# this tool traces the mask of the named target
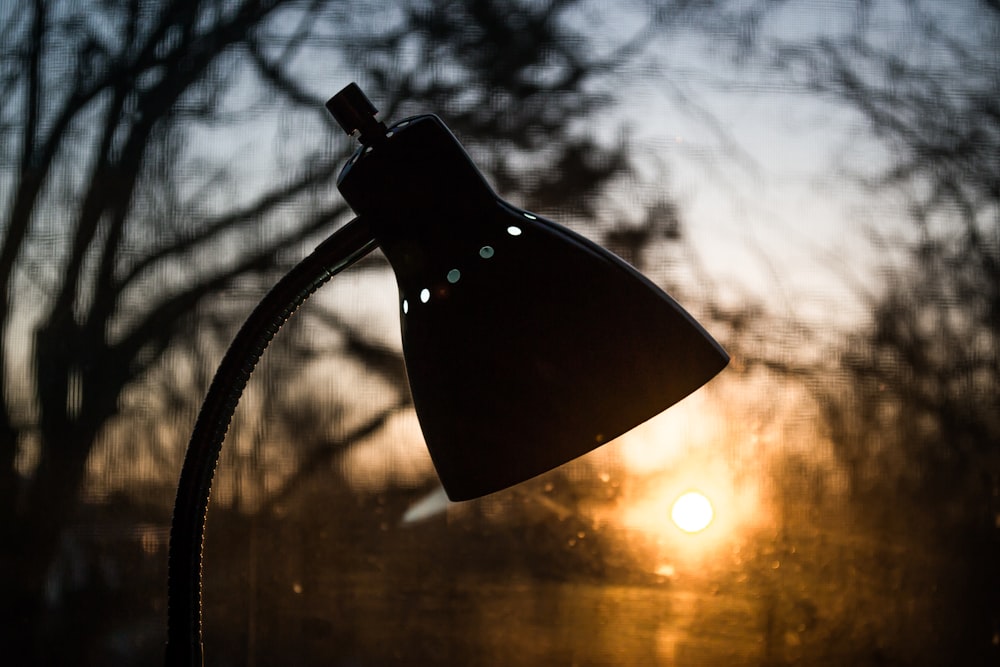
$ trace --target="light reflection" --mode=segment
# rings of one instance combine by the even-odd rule
[[[408,508],[401,519],[401,524],[413,524],[421,522],[442,514],[447,511],[450,502],[444,489],[443,486],[438,486],[433,491],[419,499]]]
[[[668,563],[664,563],[655,568],[655,573],[659,576],[667,579],[672,578],[676,575],[676,569],[672,564]]]

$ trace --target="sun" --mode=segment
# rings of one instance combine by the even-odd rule
[[[674,503],[671,510],[671,517],[674,523],[682,530],[688,533],[697,533],[705,529],[711,522],[714,516],[713,508],[708,498],[703,494],[696,491],[683,493]]]

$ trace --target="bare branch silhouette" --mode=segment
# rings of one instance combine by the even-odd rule
[[[66,661],[81,643],[98,641],[88,631],[89,615],[81,615],[57,646],[41,636],[46,575],[87,482],[88,461],[106,430],[127,417],[122,397],[160,373],[172,354],[196,342],[215,326],[221,331],[237,323],[236,309],[205,313],[240,284],[275,274],[300,247],[336,225],[346,208],[331,191],[342,156],[332,145],[336,134],[310,81],[318,66],[341,62],[362,78],[387,117],[432,110],[445,115],[460,137],[485,163],[499,189],[527,206],[568,211],[587,219],[603,186],[632,172],[626,140],[605,146],[584,129],[612,100],[610,78],[657,33],[648,29],[602,58],[587,49],[587,30],[562,19],[580,3],[568,0],[539,5],[488,1],[401,4],[400,21],[376,25],[364,18],[384,14],[382,4],[278,0],[131,0],[121,3],[50,3],[39,0],[7,5],[0,11],[0,178],[4,197],[0,254],[0,335],[5,341],[0,361],[0,564],[4,565],[3,594],[13,612],[0,619],[8,644],[41,661]],[[399,356],[376,347],[332,312],[313,320],[343,332],[344,354],[369,363],[374,373],[402,387]],[[269,137],[255,147],[266,175],[248,179],[237,147],[286,122],[330,129],[330,137],[285,143]],[[196,398],[200,376],[165,390],[162,400],[169,415]],[[338,449],[339,443],[319,443],[303,475]],[[372,430],[405,403],[369,416]],[[14,331],[29,331],[29,341],[14,344]],[[14,368],[29,368],[29,377],[15,377]],[[128,456],[154,456],[135,446]],[[166,436],[150,436],[147,441],[161,446]]]

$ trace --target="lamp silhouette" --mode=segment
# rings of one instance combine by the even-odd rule
[[[198,417],[181,473],[171,530],[168,569],[168,664],[201,665],[201,556],[209,492],[221,446],[237,402],[261,353],[281,325],[316,288],[378,246],[384,252],[397,278],[404,357],[415,411],[439,478],[452,501],[476,498],[528,479],[597,448],[666,409],[714,377],[728,362],[728,355],[679,304],[621,259],[568,229],[506,203],[491,189],[451,131],[434,114],[411,117],[388,127],[375,118],[376,109],[354,83],[326,103],[339,124],[362,143],[340,172],[338,187],[357,217],[330,237],[282,279],[261,301],[238,333],[222,361]]]

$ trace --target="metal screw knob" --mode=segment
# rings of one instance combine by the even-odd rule
[[[351,83],[327,101],[326,106],[335,119],[348,134],[354,136],[355,132],[359,133],[358,140],[366,146],[376,146],[385,141],[387,129],[384,123],[378,121],[375,117],[377,109],[367,97],[356,83]]]

